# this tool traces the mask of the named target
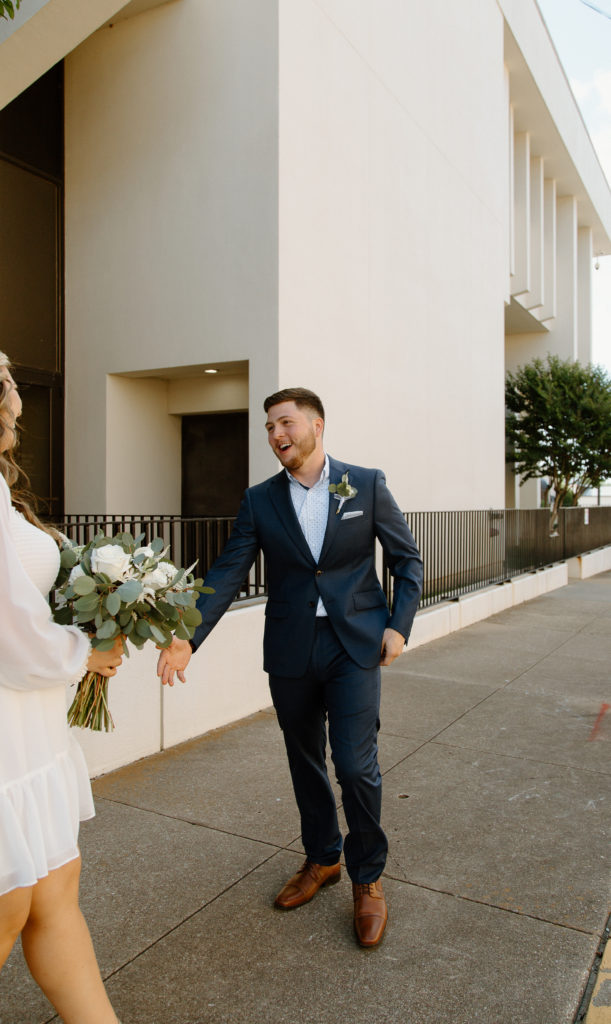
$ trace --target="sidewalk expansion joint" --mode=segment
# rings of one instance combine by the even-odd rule
[[[434,742],[438,745],[451,749],[465,751],[492,756],[554,767],[586,774],[598,775],[606,777],[611,774],[611,769],[607,771],[567,763],[544,760],[532,757],[525,754],[516,754],[501,752],[497,750],[490,750],[486,748],[454,744],[448,742],[440,741],[435,739],[426,742]]]
[[[457,900],[486,907],[503,913],[507,913],[571,932],[578,933],[592,937],[597,934],[589,929],[557,921],[509,907],[500,905],[483,899],[479,899],[444,889],[398,877],[384,871],[383,877],[391,879],[396,882],[436,894],[448,896]]]
[[[129,802],[105,796],[95,796],[96,802],[105,801],[127,807],[148,814],[200,828],[204,828],[210,831],[271,847],[277,851],[288,848],[271,841],[247,835],[201,821],[175,815]],[[290,839],[289,845],[301,837],[297,836],[296,839]]]
[[[104,975],[105,982],[117,975],[125,968],[138,961],[142,956],[199,914],[212,905],[251,875],[275,857],[280,852],[277,848],[273,853],[258,864],[254,866],[209,899],[201,904],[197,909],[187,915],[174,925],[162,933],[145,947],[141,949],[134,955]]]

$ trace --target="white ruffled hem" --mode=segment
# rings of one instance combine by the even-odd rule
[[[51,872],[79,856],[78,841],[79,821],[91,818],[95,813],[90,785],[82,752],[72,736],[70,747],[41,769],[25,777],[8,783],[0,788],[0,896],[18,887],[31,886]]]

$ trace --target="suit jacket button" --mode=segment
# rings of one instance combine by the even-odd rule
[[[323,570],[317,569],[315,575],[318,576],[319,576],[323,574]]]
[[[315,607],[316,603],[315,601],[309,601],[308,604],[310,608],[311,608]]]

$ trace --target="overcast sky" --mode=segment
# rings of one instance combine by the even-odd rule
[[[597,12],[581,0],[537,0],[545,21],[578,103],[607,178],[611,183],[611,0],[591,0],[592,5],[607,13],[609,17]],[[593,362],[604,364],[611,374],[611,255],[600,259],[600,269],[593,274],[594,295]]]

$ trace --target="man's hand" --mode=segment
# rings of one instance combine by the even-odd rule
[[[389,666],[403,651],[405,643],[405,638],[397,631],[391,628],[386,628],[383,635],[382,642],[380,666]]]
[[[174,638],[171,645],[167,648],[161,650],[157,668],[157,673],[164,685],[174,686],[174,673],[182,683],[187,682],[184,673],[191,658],[192,650],[188,641]]]

